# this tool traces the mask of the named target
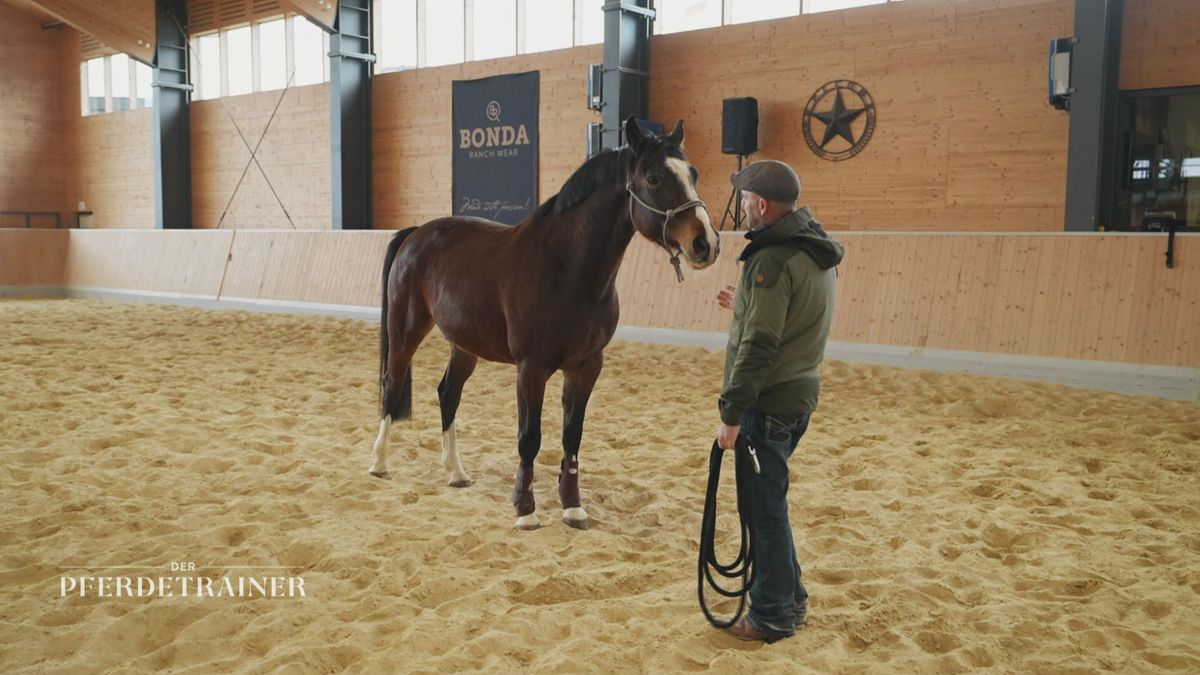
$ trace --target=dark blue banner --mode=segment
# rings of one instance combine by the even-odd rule
[[[466,81],[454,81],[452,90],[453,162],[452,212],[456,215],[475,216],[511,225],[520,222],[537,206],[538,136],[539,112],[539,73],[535,71]]]

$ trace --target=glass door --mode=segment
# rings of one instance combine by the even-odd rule
[[[1114,191],[1115,229],[1130,231],[1164,231],[1173,225],[1177,231],[1200,231],[1200,87],[1186,89],[1122,92],[1119,107],[1119,124],[1117,185]]]

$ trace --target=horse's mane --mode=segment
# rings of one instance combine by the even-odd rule
[[[538,206],[532,215],[532,220],[538,221],[552,214],[560,214],[579,205],[597,189],[606,185],[623,183],[628,172],[631,168],[628,164],[632,159],[632,153],[626,146],[619,149],[605,149],[590,158],[568,178],[558,193],[554,195]],[[647,133],[640,157],[652,157],[662,150],[672,157],[682,157],[682,154],[670,140],[652,133]]]

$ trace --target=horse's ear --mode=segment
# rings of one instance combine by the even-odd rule
[[[627,144],[632,148],[635,153],[640,153],[644,145],[645,137],[640,127],[637,123],[635,117],[631,115],[625,122],[625,136]]]
[[[684,125],[682,119],[680,119],[675,126],[674,129],[669,136],[670,140],[677,145],[681,145],[684,138]]]

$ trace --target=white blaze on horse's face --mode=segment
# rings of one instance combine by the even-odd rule
[[[711,265],[716,261],[719,250],[719,237],[711,222],[707,209],[698,206],[690,210],[700,227],[685,228],[676,223],[671,223],[672,238],[679,242],[690,266],[695,269],[702,269]],[[668,158],[666,162],[669,169],[677,179],[688,201],[700,200],[691,179],[691,165],[681,158]]]

